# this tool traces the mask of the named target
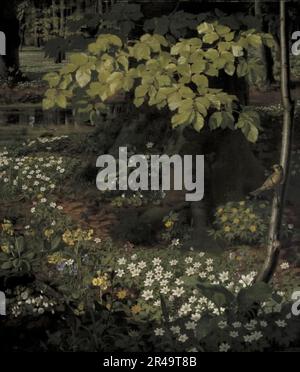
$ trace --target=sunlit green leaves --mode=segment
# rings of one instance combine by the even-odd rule
[[[44,80],[48,82],[50,88],[54,88],[55,87],[59,84],[60,80],[60,78],[59,74],[52,72],[54,73],[49,73],[44,76]]]
[[[256,48],[264,43],[272,46],[272,37],[265,34],[259,34],[254,30],[235,32],[228,27],[217,22],[210,23],[204,22],[197,27],[199,37],[181,39],[173,45],[163,36],[158,34],[144,34],[139,40],[124,44],[118,36],[110,34],[101,34],[96,41],[90,44],[87,53],[75,53],[70,58],[70,62],[63,67],[60,72],[47,74],[44,79],[50,84],[43,103],[45,109],[56,107],[66,108],[70,97],[77,111],[94,118],[96,107],[103,108],[109,99],[122,92],[134,91],[134,104],[137,108],[146,103],[159,109],[167,105],[172,114],[172,126],[191,125],[200,132],[206,124],[212,129],[222,128],[241,129],[250,142],[255,142],[258,136],[259,126],[258,118],[248,111],[241,114],[236,125],[233,115],[233,102],[238,99],[220,89],[210,89],[210,77],[218,77],[222,71],[231,76],[246,77],[252,80],[259,80],[262,70],[259,62],[247,53],[249,47]]]
[[[91,78],[91,70],[90,70],[83,66],[84,67],[79,68],[76,73],[76,80],[78,84],[82,89],[84,87],[90,82]]]
[[[237,128],[241,129],[246,138],[251,142],[254,143],[257,141],[259,133],[260,125],[260,118],[258,113],[254,111],[245,111],[240,114],[236,127]]]
[[[236,57],[240,57],[244,55],[244,53],[243,49],[240,45],[236,44],[237,45],[232,45],[232,54]]]
[[[203,88],[207,88],[209,84],[209,82],[208,78],[204,75],[193,75],[192,78],[192,82],[196,84],[198,87]]]
[[[193,124],[194,129],[198,132],[200,132],[203,128],[205,124],[205,121],[203,116],[198,112],[195,113],[195,118]]]
[[[213,24],[205,22],[204,22],[200,24],[197,28],[198,33],[201,34],[205,34],[214,32],[214,28]]]
[[[262,44],[262,39],[260,35],[252,34],[253,35],[249,35],[247,39],[250,45],[251,46],[255,48],[257,48],[261,46]]]
[[[178,127],[176,126],[187,124],[191,124],[192,119],[194,115],[194,113],[190,111],[184,111],[180,113],[174,115],[171,120],[173,128]]]
[[[73,65],[78,66],[76,67],[82,66],[88,63],[89,59],[88,55],[84,53],[75,53],[77,54],[72,54],[70,57],[70,63]]]
[[[234,118],[232,114],[232,113],[225,111],[219,111],[221,112],[216,112],[211,115],[209,119],[209,126],[211,130],[214,130],[220,128],[224,129],[227,128],[234,129]]]
[[[219,40],[219,35],[215,32],[211,32],[213,33],[208,33],[203,37],[203,41],[208,44],[212,44],[216,41]]]
[[[238,65],[237,68],[237,76],[239,77],[243,77],[247,75],[248,71],[248,65],[245,59],[241,59],[243,60],[240,60]]]

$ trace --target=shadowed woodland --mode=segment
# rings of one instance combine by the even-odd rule
[[[298,1],[282,2],[149,1],[79,0],[4,0],[0,15],[0,30],[6,34],[7,54],[0,57],[0,288],[7,298],[7,315],[0,318],[0,338],[6,351],[169,351],[174,352],[299,351],[299,316],[292,309],[297,298],[291,298],[300,287],[300,134],[298,126],[300,107],[300,57],[291,54],[293,32],[300,29],[300,11]],[[200,202],[186,202],[185,191],[98,191],[96,185],[98,156],[106,154],[118,157],[120,147],[127,147],[129,154],[143,154],[148,162],[151,155],[205,155],[205,196]]]

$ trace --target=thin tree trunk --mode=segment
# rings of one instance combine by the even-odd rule
[[[34,46],[37,47],[38,47],[38,41],[37,24],[37,14],[35,4],[33,4],[32,7],[32,11],[33,25],[34,41]]]
[[[56,1],[54,0],[52,0],[52,21],[53,33],[54,35],[58,35],[58,21],[57,14]]]
[[[64,0],[60,0],[60,31],[59,33],[61,37],[64,37],[64,28],[65,16],[64,11],[65,13],[65,5]]]
[[[264,45],[263,45],[259,48],[258,52],[260,56],[262,62],[264,66],[265,74],[264,80],[262,83],[262,88],[268,88],[271,84],[275,82],[273,71],[274,61],[273,63],[273,58],[271,50]],[[255,17],[259,20],[261,28],[261,31],[265,32],[269,32],[268,27],[265,23],[263,18],[262,5],[262,0],[255,0]]]
[[[284,170],[285,178],[280,191],[275,191],[272,206],[268,240],[267,255],[261,271],[257,277],[257,281],[269,282],[275,272],[279,256],[281,244],[281,234],[282,218],[284,210],[284,206],[288,180],[293,130],[294,106],[291,96],[290,83],[289,45],[289,40],[287,34],[286,14],[287,13],[285,0],[280,0],[280,32],[281,54],[281,88],[282,102],[284,110],[283,119],[282,144],[281,150],[280,163]]]

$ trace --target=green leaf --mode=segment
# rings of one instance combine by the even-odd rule
[[[206,34],[203,38],[203,42],[204,42],[208,44],[212,44],[216,41],[219,40],[219,35],[217,33],[213,32],[211,33]]]
[[[68,65],[63,66],[61,70],[61,74],[65,75],[68,74],[75,72],[78,67],[77,65],[70,63],[66,64]]]
[[[75,53],[77,54],[73,54],[70,56],[70,60],[71,64],[78,66],[82,66],[88,63],[89,60],[88,55],[87,55],[83,53]]]
[[[21,237],[17,237],[15,241],[16,248],[18,251],[20,253],[24,251],[25,244],[24,237],[20,236]]]
[[[81,88],[85,87],[90,81],[91,79],[91,70],[87,70],[86,68],[82,67],[83,68],[79,68],[76,73],[76,80]]]
[[[88,95],[93,98],[94,97],[96,97],[99,93],[101,91],[102,85],[100,82],[92,82],[90,85],[88,90],[87,91]]]
[[[54,73],[49,73],[45,75],[43,79],[49,83],[50,88],[58,87],[56,86],[60,83],[60,78],[59,74],[52,72]]]
[[[169,108],[171,111],[177,110],[176,109],[180,106],[182,99],[181,95],[177,92],[173,92],[168,98],[168,102]]]
[[[192,113],[190,111],[186,111],[181,113],[176,114],[173,116],[171,121],[173,126],[173,128],[177,127],[177,126],[185,124],[189,124],[189,123],[191,116]]]
[[[218,305],[221,307],[228,306],[235,302],[235,296],[228,290],[223,286],[221,285],[215,285],[208,283],[198,283],[197,287],[198,287],[201,292],[206,297],[210,300],[214,302],[219,302]]]
[[[46,98],[44,99],[43,100],[43,108],[44,110],[48,110],[54,107],[55,103],[53,99],[52,101],[51,99]]]
[[[276,45],[275,44],[274,37],[270,34],[264,34],[262,38],[263,42],[267,47],[272,48]]]
[[[145,97],[145,96],[147,93],[149,89],[149,87],[145,85],[142,85],[138,86],[135,90],[135,96],[136,98],[140,98]]]
[[[198,132],[200,132],[204,126],[205,123],[204,118],[199,112],[196,112],[196,113],[193,125],[194,129]]]
[[[218,51],[215,49],[210,48],[210,49],[207,50],[205,54],[205,57],[210,60],[213,61],[217,60],[220,57]]]
[[[231,43],[229,42],[219,42],[218,45],[218,50],[221,52],[228,51],[231,47]]]
[[[201,101],[202,98],[200,97],[196,99],[195,102],[196,107],[200,114],[202,114],[205,118],[207,115],[207,109],[206,107]]]
[[[251,35],[249,35],[247,39],[249,43],[252,47],[257,48],[261,46],[262,44],[262,40],[261,36],[253,34]]]
[[[224,70],[225,70],[226,74],[231,75],[229,76],[233,76],[235,72],[236,69],[233,63],[227,63]]]
[[[226,42],[230,42],[234,39],[235,35],[235,32],[231,32],[227,34],[224,36]]]
[[[178,109],[179,107],[179,112],[192,111],[194,102],[193,99],[189,98],[187,99],[185,99],[181,101],[179,106]]]
[[[106,34],[107,40],[108,42],[113,45],[118,47],[122,47],[123,44],[121,39],[117,36],[112,34],[108,34],[107,36]]]
[[[193,75],[192,78],[192,82],[193,82],[199,87],[203,88],[207,88],[209,86],[209,82],[207,77],[204,75]]]
[[[56,236],[51,242],[51,248],[53,251],[57,250],[61,242],[62,241],[60,236]]]
[[[229,33],[231,30],[228,26],[220,25],[216,25],[215,28],[217,33],[221,36],[223,36]]]
[[[257,282],[259,283],[256,283],[250,287],[241,290],[238,294],[237,299],[239,306],[242,310],[246,310],[250,307],[257,304],[257,303],[261,303],[266,301],[270,299],[272,295],[272,289],[268,284],[261,282]]]
[[[135,49],[135,56],[138,61],[145,59],[145,60],[150,59],[151,52],[150,48],[147,44],[139,43],[140,44],[136,44]]]
[[[243,48],[240,46],[236,44],[237,45],[232,45],[232,52],[235,57],[240,57],[244,55]]]
[[[241,60],[238,65],[237,68],[237,76],[239,77],[243,77],[247,75],[248,71],[248,65],[246,61],[247,60]]]
[[[193,98],[195,97],[195,93],[193,92],[191,88],[185,86],[181,86],[183,87],[180,87],[179,91],[180,95],[184,98]]]
[[[256,143],[258,139],[259,133],[258,129],[254,126],[251,126],[251,128],[248,134],[247,139],[252,143]]]
[[[210,33],[214,31],[214,26],[212,24],[205,22],[204,22],[200,24],[197,28],[198,33],[201,34]]]
[[[211,130],[214,130],[220,127],[221,127],[222,121],[222,113],[220,112],[216,112],[212,114],[209,119],[209,126]]]
[[[10,261],[8,261],[6,262],[1,265],[1,269],[3,270],[7,270],[11,269],[13,265],[12,264]]]
[[[258,114],[256,112],[252,111],[245,111],[240,114],[239,119],[235,127],[241,129],[247,140],[253,143],[257,141],[259,133],[260,123],[260,118]]]
[[[67,107],[67,101],[66,96],[62,94],[58,94],[55,100],[56,104],[60,107],[64,109]]]
[[[129,62],[127,57],[124,55],[122,55],[117,58],[118,63],[122,65],[124,67],[125,71],[128,71],[129,66]]]

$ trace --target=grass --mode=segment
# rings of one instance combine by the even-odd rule
[[[55,64],[53,59],[46,58],[43,49],[39,48],[29,47],[23,47],[20,53],[20,67],[22,72],[31,80],[41,80],[43,75],[49,72],[57,71],[61,68],[63,64]]]

